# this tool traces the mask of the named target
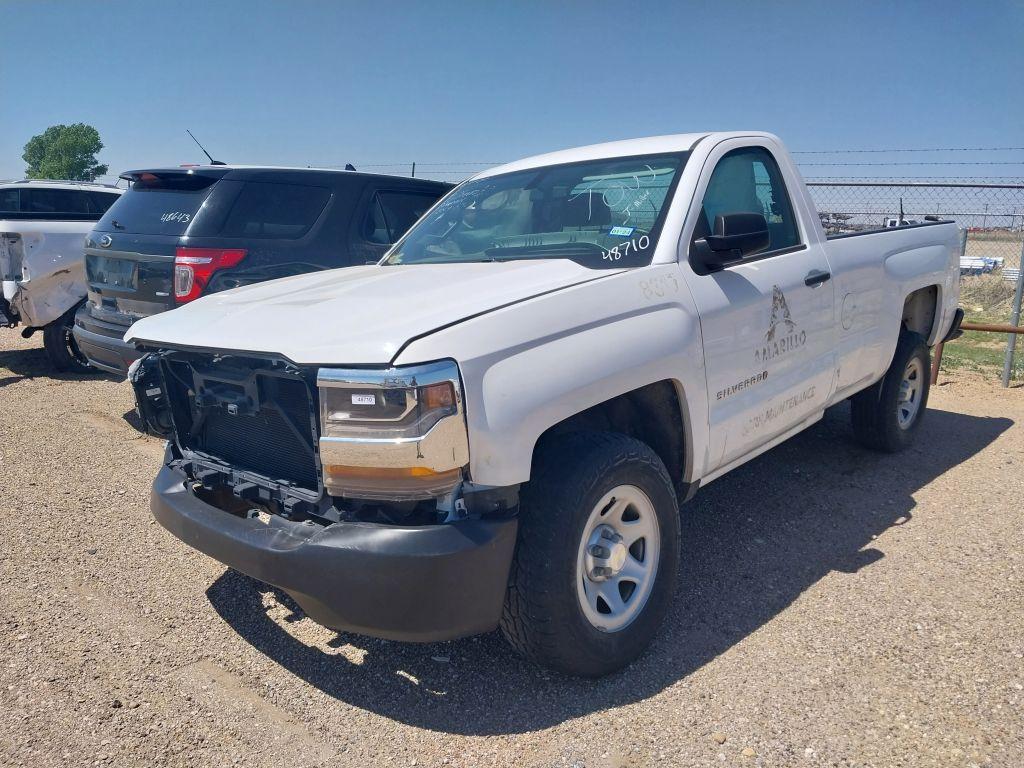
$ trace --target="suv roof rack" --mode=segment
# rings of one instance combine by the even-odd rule
[[[117,188],[115,184],[91,181],[68,180],[36,178],[31,179],[26,178],[24,179],[2,183],[15,183],[19,184],[28,183],[55,183],[72,185],[93,186],[111,188]]]

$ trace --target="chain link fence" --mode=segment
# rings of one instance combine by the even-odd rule
[[[895,225],[902,219],[909,222],[922,221],[929,217],[953,220],[968,233],[962,268],[965,277],[996,273],[1013,280],[1020,265],[1022,243],[1024,239],[1024,180],[877,180],[871,179],[839,180],[808,179],[808,185],[824,227],[829,235]]]
[[[829,235],[895,225],[901,220],[908,222],[923,221],[929,216],[954,221],[966,232],[965,252],[961,258],[961,304],[968,322],[987,324],[1015,324],[1015,294],[1024,244],[1024,180],[1020,179],[808,179],[808,185],[824,227]],[[1020,379],[1023,373],[1020,357],[1013,354],[1013,342],[1003,335],[969,330],[960,340],[950,345],[942,359],[942,370],[967,369],[993,376],[1002,368],[1004,386],[1013,378]]]
[[[897,225],[900,220],[911,223],[933,217],[955,221],[966,233],[966,247],[961,262],[963,303],[969,318],[984,322],[1005,322],[1011,314],[1014,287],[1021,265],[1021,257],[1024,246],[1024,180],[1020,179],[815,179],[807,182],[826,233],[837,234]]]

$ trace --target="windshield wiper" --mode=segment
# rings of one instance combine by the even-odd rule
[[[493,247],[483,250],[484,255],[498,261],[512,260],[521,255],[539,258],[576,258],[592,256],[599,256],[604,253],[604,249],[594,243],[562,243],[560,244],[512,246]]]

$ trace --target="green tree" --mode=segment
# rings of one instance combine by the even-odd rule
[[[108,165],[97,163],[96,155],[104,146],[96,129],[83,122],[70,125],[52,125],[43,133],[32,137],[25,146],[23,157],[28,166],[26,172],[28,178],[42,178],[90,181],[107,173]]]

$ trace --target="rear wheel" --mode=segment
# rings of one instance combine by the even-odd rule
[[[679,554],[679,514],[673,484],[657,454],[638,440],[612,433],[582,433],[554,440],[537,452],[536,476],[524,490],[520,508],[520,530],[502,622],[502,632],[514,647],[531,660],[569,674],[594,677],[616,671],[634,660],[648,647],[668,611],[675,588]]]
[[[866,446],[880,451],[891,452],[902,450],[911,444],[924,417],[930,388],[930,352],[920,334],[902,331],[893,360],[887,372],[879,382],[851,398],[851,413],[854,432],[857,439]]]
[[[58,371],[81,374],[96,373],[96,369],[89,365],[88,361],[79,348],[72,334],[76,307],[43,328],[44,349],[51,363]]]

